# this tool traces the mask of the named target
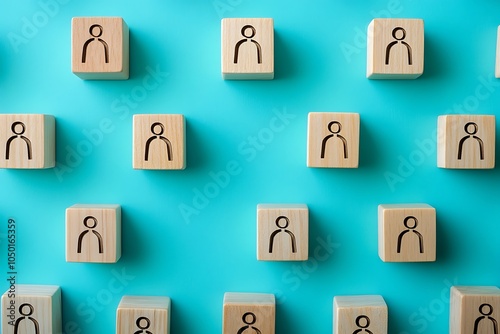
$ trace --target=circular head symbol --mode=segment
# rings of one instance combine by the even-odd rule
[[[355,321],[357,326],[360,328],[368,328],[370,324],[370,320],[367,316],[363,315],[359,316],[358,316]],[[362,320],[364,320],[364,324],[362,324]]]
[[[151,132],[156,135],[162,135],[164,131],[164,127],[162,123],[158,122],[156,122],[152,124],[151,128]],[[157,129],[156,131],[154,130]]]
[[[90,229],[95,228],[97,225],[97,219],[95,217],[91,216],[86,216],[88,217],[85,217],[83,222],[86,227]],[[89,221],[93,221],[93,224],[91,225],[89,225]]]
[[[409,229],[415,229],[417,227],[418,223],[418,221],[416,217],[412,216],[409,216],[404,219],[404,226]],[[413,226],[409,225],[409,221],[410,221],[413,220]]]
[[[481,305],[480,304],[479,311],[480,313],[485,316],[488,316],[492,314],[493,310],[492,306],[489,304],[485,303]],[[486,311],[485,309],[486,307]]]
[[[254,324],[256,321],[256,316],[252,312],[248,312],[243,315],[242,319],[245,324],[250,325]],[[250,320],[247,319],[250,317]]]
[[[144,317],[140,317],[136,320],[136,324],[138,328],[142,330],[147,329],[150,327],[150,320],[148,318]],[[144,323],[146,324],[143,324]]]
[[[328,128],[331,133],[336,134],[340,133],[342,126],[340,122],[336,121],[333,121],[328,124]],[[335,128],[334,130],[334,126],[337,126],[336,130]]]
[[[276,224],[278,227],[283,229],[288,227],[289,223],[289,219],[285,216],[278,216],[276,220]],[[279,222],[281,221],[279,220],[284,220],[285,222],[283,226],[281,226]]]
[[[93,37],[97,38],[101,36],[103,32],[103,27],[101,25],[95,24],[89,28],[89,32]],[[94,31],[96,31],[95,28],[97,28],[97,33]]]
[[[393,38],[399,41],[404,40],[406,36],[406,32],[404,28],[400,27],[397,27],[393,29],[392,34]],[[401,32],[399,35],[398,33],[398,31],[402,31]],[[400,35],[401,36],[399,37],[397,36]]]
[[[33,306],[31,304],[25,303],[21,305],[20,304],[19,310],[20,314],[24,316],[31,316],[33,314],[34,310]],[[24,307],[28,307],[28,312],[22,311],[26,308]]]
[[[12,132],[16,134],[16,135],[20,135],[24,134],[25,130],[25,126],[24,123],[20,122],[21,121],[17,121],[13,123],[11,127]],[[20,130],[19,128],[20,126]]]
[[[464,129],[467,134],[471,135],[475,135],[477,133],[478,129],[478,125],[476,123],[472,122],[469,122],[465,124]],[[472,129],[469,128],[473,127],[472,128]]]
[[[246,25],[241,29],[241,33],[244,37],[249,38],[253,38],[255,36],[256,32],[255,28],[253,26],[249,25]],[[247,35],[246,32],[249,28],[250,31],[250,35]]]

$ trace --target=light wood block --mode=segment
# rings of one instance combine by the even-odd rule
[[[313,112],[308,115],[307,167],[336,168],[357,168],[359,163],[360,117],[358,113]]]
[[[51,168],[55,166],[55,119],[52,115],[34,114],[0,114],[0,168],[25,169],[36,169]]]
[[[121,207],[118,205],[82,205],[78,204],[66,209],[66,262],[73,262],[117,263],[121,256]]]
[[[368,27],[367,50],[367,77],[371,79],[414,79],[423,74],[424,66],[424,23],[422,19],[373,19]]]
[[[133,169],[178,170],[185,169],[186,165],[186,149],[185,120],[184,116],[180,114],[149,114],[145,115],[134,115],[133,120]]]
[[[493,286],[452,286],[450,294],[450,334],[496,334],[500,333],[500,289]]]
[[[41,334],[48,333],[58,334],[62,333],[62,318],[61,295],[61,290],[59,286],[39,285],[20,285],[15,285],[15,293],[9,291],[5,292],[2,297],[2,333],[5,334],[37,333]]]
[[[495,167],[495,115],[445,115],[438,117],[438,134],[437,143],[438,167],[454,169],[491,169]]]
[[[223,318],[223,334],[235,334],[239,333],[243,334],[250,333],[275,334],[275,296],[271,294],[245,293],[224,293]]]
[[[117,311],[117,334],[145,333],[166,334],[170,334],[170,319],[171,301],[169,297],[146,296],[123,296],[119,304]]]
[[[426,204],[396,204],[394,205],[379,205],[378,210],[378,230],[379,256],[385,262],[431,262],[436,260],[436,210],[432,207]]]
[[[308,206],[301,204],[259,204],[257,207],[257,259],[268,261],[306,261],[308,258],[308,237],[309,229]]]
[[[500,78],[500,25],[497,30],[497,42],[496,55],[496,59],[495,76],[496,78]]]
[[[334,297],[333,305],[334,311],[334,327],[333,334],[348,334],[359,333],[388,334],[388,308],[382,296],[376,295],[360,295],[358,296],[338,296]]]
[[[255,79],[268,80],[274,78],[274,21],[270,18],[226,18],[221,20],[222,40],[222,75],[224,79],[231,79],[248,80]]]
[[[129,78],[129,33],[128,26],[122,18],[118,17],[78,17],[72,19],[72,72],[83,79],[98,80],[125,80]]]

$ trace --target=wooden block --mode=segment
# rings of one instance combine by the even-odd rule
[[[2,114],[0,117],[0,168],[25,169],[36,169],[51,168],[55,166],[55,119],[52,115],[34,114]]]
[[[223,334],[235,334],[239,333],[243,334],[250,333],[275,334],[275,296],[271,294],[243,293],[224,293],[223,318]]]
[[[359,148],[360,118],[358,113],[310,112],[308,116],[307,162],[307,167],[338,168],[357,168],[359,160]]]
[[[394,205],[379,205],[378,210],[378,228],[379,256],[385,262],[431,262],[436,260],[436,210],[432,207],[426,204],[396,204]]]
[[[183,115],[177,114],[149,114],[147,115],[134,115],[133,120],[133,169],[140,169],[180,170],[186,168],[186,150],[185,119]]]
[[[2,332],[3,334],[40,333],[38,334],[51,333],[57,334],[62,333],[62,323],[61,290],[59,286],[39,285],[15,285],[15,292],[10,291],[12,288],[5,292],[2,297],[2,312],[3,316],[2,323]]]
[[[496,334],[500,333],[500,289],[493,286],[452,286],[450,294],[450,334]]]
[[[338,296],[334,297],[333,305],[334,311],[334,329],[333,334],[351,334],[356,333],[388,334],[388,308],[382,296],[376,295],[360,295],[358,296]]]
[[[368,29],[367,50],[367,77],[371,79],[414,79],[423,74],[424,64],[424,23],[422,19],[373,19],[369,25]]]
[[[123,296],[119,304],[117,311],[117,334],[145,333],[166,334],[170,334],[170,320],[171,300],[167,297],[145,296]]]
[[[454,169],[491,169],[495,167],[495,115],[445,115],[438,117],[438,136],[437,140],[438,144],[438,167]]]
[[[495,76],[496,78],[500,78],[500,25],[497,30],[497,42],[496,55],[496,59]]]
[[[129,33],[128,26],[122,18],[118,17],[78,17],[72,19],[72,72],[83,79],[100,80],[125,80],[129,78]]]
[[[308,215],[308,206],[300,204],[286,205],[288,204],[259,204],[257,207],[257,259],[269,261],[306,261],[308,258],[308,232],[309,228]]]
[[[73,262],[117,263],[121,256],[121,209],[119,205],[77,205],[72,206],[66,210],[66,262]]]
[[[257,79],[266,80],[274,78],[274,23],[272,18],[226,18],[221,20],[222,40],[222,75],[224,79],[235,79],[246,80]]]

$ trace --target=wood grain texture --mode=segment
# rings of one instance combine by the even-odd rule
[[[117,263],[121,256],[121,209],[119,205],[95,205],[97,204],[83,205],[78,204],[66,209],[66,262],[82,262]]]
[[[496,53],[495,76],[496,78],[500,78],[500,25],[497,30],[497,38]]]
[[[125,80],[129,78],[129,33],[128,26],[122,18],[118,17],[77,17],[72,19],[72,72],[83,79],[98,80]]]
[[[367,50],[367,77],[371,79],[414,79],[423,74],[424,66],[424,22],[420,19],[373,19],[368,27]]]
[[[2,114],[0,117],[0,168],[25,169],[36,169],[51,168],[55,166],[55,119],[52,115],[32,114]]]
[[[438,117],[438,132],[437,143],[438,167],[454,169],[491,169],[495,167],[495,115],[444,115]]]
[[[224,79],[250,80],[254,79],[269,80],[274,78],[274,21],[270,18],[226,18],[221,20],[222,48],[221,53],[222,71],[222,75]]]
[[[144,331],[148,331],[155,334],[170,334],[170,328],[171,300],[169,297],[154,296],[123,296],[117,309],[117,334],[129,334]]]
[[[15,285],[15,298],[8,291],[2,295],[2,334],[8,334],[35,333],[35,328],[38,327],[38,333],[42,334],[46,333],[51,334],[62,334],[62,319],[61,296],[61,290],[59,286],[41,285]],[[15,332],[16,326],[17,322],[17,333]]]
[[[334,315],[333,334],[352,334],[359,330],[359,333],[370,333],[365,330],[369,330],[373,334],[388,334],[388,308],[382,296],[376,295],[359,295],[355,296],[335,296],[333,302]]]
[[[263,334],[275,334],[275,312],[276,314],[275,298],[274,294],[245,293],[225,293],[223,305],[223,334],[237,334],[242,328],[247,330],[242,333],[257,333],[252,327],[257,328]]]

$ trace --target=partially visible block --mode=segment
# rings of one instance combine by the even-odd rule
[[[376,295],[360,295],[358,296],[338,296],[334,297],[333,305],[334,311],[334,329],[333,334],[373,333],[374,334],[388,334],[388,308],[382,296]]]
[[[497,30],[497,42],[496,55],[496,59],[495,76],[496,78],[500,78],[500,25]]]
[[[134,115],[133,120],[133,169],[147,169],[178,170],[186,168],[186,149],[185,120],[184,116],[180,114],[149,114],[145,115]]]
[[[498,334],[500,331],[499,323],[500,319],[500,289],[493,286],[452,286],[450,294],[450,334]]]
[[[129,33],[128,26],[122,18],[118,17],[77,17],[72,19],[72,72],[83,79],[100,80],[125,80],[129,78]]]
[[[307,162],[307,167],[336,168],[357,168],[359,163],[359,158],[360,118],[358,113],[313,112],[310,112],[308,116]]]
[[[424,64],[424,23],[422,19],[373,19],[368,27],[367,52],[367,77],[371,79],[414,79],[423,74]]]
[[[224,293],[223,318],[223,334],[252,333],[275,334],[275,296],[271,294],[243,293]]]
[[[308,235],[309,231],[308,210],[307,205],[297,204],[288,205],[284,204],[259,204],[257,207],[257,259],[271,261],[306,261],[308,258]]]
[[[259,79],[274,79],[274,22],[272,18],[226,18],[221,20],[222,40],[222,75],[224,79],[238,79],[242,80]]]
[[[171,301],[169,297],[143,296],[123,296],[119,304],[117,311],[117,334],[143,333],[166,334],[170,334],[170,319]]]
[[[117,263],[121,256],[121,207],[118,205],[80,205],[78,204],[66,209],[66,262],[82,262]]]
[[[51,168],[55,166],[55,119],[52,115],[34,114],[0,114],[0,168],[27,169],[36,169]]]
[[[14,292],[10,289],[3,294],[2,299],[2,334],[41,333],[62,333],[62,318],[61,295],[61,290],[59,286],[39,285],[20,285],[15,285]]]
[[[432,207],[426,204],[396,204],[394,205],[379,205],[378,210],[378,247],[379,257],[385,262],[431,262],[436,260],[436,210]]]
[[[495,115],[444,115],[438,117],[438,134],[437,143],[438,167],[454,169],[491,169],[495,167]]]

